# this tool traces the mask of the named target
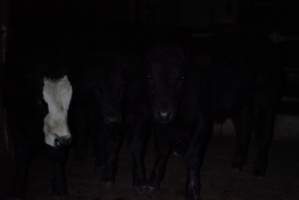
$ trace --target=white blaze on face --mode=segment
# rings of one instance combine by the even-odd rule
[[[67,76],[64,76],[63,78],[55,80],[44,78],[43,97],[48,106],[49,113],[45,116],[44,121],[44,125],[43,129],[45,136],[45,143],[55,148],[55,139],[61,137],[67,139],[71,138],[71,136],[67,122],[69,105],[72,97],[72,87],[70,82]]]

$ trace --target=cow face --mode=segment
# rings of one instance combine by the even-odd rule
[[[153,111],[153,115],[156,122],[161,123],[168,123],[172,121],[176,114],[181,92],[182,92],[182,87],[184,80],[183,66],[184,64],[184,51],[180,48],[153,48],[148,52],[146,60],[146,64],[148,72],[148,84],[151,95],[151,102]]]
[[[101,84],[100,88],[101,98],[100,102],[101,102],[102,115],[104,123],[107,124],[117,124],[121,123],[122,119],[122,106],[125,89],[125,74],[124,76],[125,68],[125,64],[119,61],[117,61],[112,64],[105,67],[104,68],[102,72]]]
[[[48,106],[48,112],[44,119],[44,125],[43,129],[45,136],[45,143],[53,147],[58,148],[69,144],[71,140],[71,134],[67,123],[68,117],[68,112],[70,103],[72,96],[72,86],[66,75],[64,77],[56,79],[50,79],[44,78],[43,95],[44,100]]]

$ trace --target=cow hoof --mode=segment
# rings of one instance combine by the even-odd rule
[[[52,193],[53,196],[64,196],[68,194],[68,193],[67,189],[63,188],[53,188],[51,193]]]
[[[193,195],[189,194],[189,196],[188,194],[186,200],[202,200],[201,195],[197,194],[191,194]]]
[[[158,190],[158,187],[157,187],[153,185],[147,185],[146,184],[145,189],[147,193],[152,193]]]
[[[56,192],[52,192],[52,196],[59,197],[63,197],[67,195],[67,193],[65,192],[61,192],[63,191],[59,192],[55,191]]]
[[[105,176],[103,177],[102,175],[101,180],[101,182],[104,187],[108,189],[112,187],[113,186],[115,182],[115,178],[110,176]]]
[[[112,188],[113,184],[114,186],[114,181],[104,180],[102,181],[102,185],[103,185],[105,189],[109,189]]]
[[[139,194],[143,194],[147,193],[147,191],[146,186],[134,186],[134,190]]]
[[[187,196],[186,200],[202,200],[201,196],[199,195],[187,195]]]
[[[181,158],[183,157],[183,154],[177,151],[174,151],[173,154],[174,157]]]
[[[233,173],[240,174],[243,170],[243,169],[239,167],[234,167],[236,168],[232,168]]]
[[[202,200],[202,198],[200,197],[190,197],[192,198],[187,198],[187,200]]]
[[[243,164],[242,164],[238,162],[233,162],[232,165],[232,169],[236,172],[241,173],[239,172],[243,171]]]
[[[173,155],[176,157],[180,158],[184,158],[186,152],[186,148],[183,143],[178,143],[175,148],[173,152]]]

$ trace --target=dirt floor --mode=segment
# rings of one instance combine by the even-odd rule
[[[230,162],[232,154],[233,138],[229,137],[218,136],[213,139],[210,146],[202,174],[202,200],[299,200],[299,141],[294,141],[286,140],[273,142],[268,172],[266,178],[259,178],[253,177],[250,173],[250,161],[247,168],[242,172],[236,172],[231,169]],[[86,161],[79,161],[74,159],[70,159],[67,165],[69,181],[69,197],[56,197],[49,195],[47,179],[48,177],[48,161],[43,158],[40,158],[34,161],[30,174],[30,193],[33,200],[56,200],[61,199],[84,200],[144,200],[149,199],[166,200],[179,200],[184,199],[184,163],[178,158],[172,157],[170,161],[166,177],[161,189],[152,195],[142,195],[135,192],[131,186],[131,173],[125,146],[120,159],[120,169],[116,184],[108,188],[102,186],[96,177],[93,163],[94,161],[91,155]]]

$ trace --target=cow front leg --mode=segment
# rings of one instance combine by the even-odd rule
[[[268,163],[268,158],[270,147],[272,143],[272,141],[274,130],[273,131],[274,127],[275,114],[273,110],[274,109],[269,108],[260,112],[260,119],[258,125],[258,129],[256,133],[257,151],[257,152],[254,164],[254,168],[253,172],[255,176],[265,176]]]
[[[18,199],[25,199],[27,198],[28,184],[28,177],[29,167],[31,163],[33,154],[31,150],[27,145],[17,144],[15,150],[16,173],[14,179],[13,193],[12,196]]]
[[[141,141],[140,141],[134,140],[136,141],[130,141],[133,143],[130,148],[131,159],[132,169],[132,181],[133,187],[137,189],[138,191],[143,192],[146,181],[146,172],[144,160],[145,154],[145,148]]]
[[[136,126],[133,129],[129,128],[130,133],[129,144],[131,162],[132,172],[132,184],[135,189],[139,192],[143,193],[145,188],[146,180],[146,172],[145,163],[144,158],[145,160],[146,152],[147,140],[149,135],[147,131],[143,129],[141,125],[138,126],[140,127]]]
[[[148,185],[148,189],[150,192],[154,190],[160,189],[160,186],[163,179],[166,173],[167,169],[167,165],[170,155],[172,151],[171,139],[166,136],[169,135],[165,132],[159,132],[162,130],[157,130],[154,135],[155,151],[155,160],[153,168],[152,168],[150,176]],[[165,130],[163,131],[167,131],[169,130]]]
[[[105,154],[107,155],[102,155],[102,159],[100,167],[101,167],[101,178],[104,183],[108,186],[114,183],[115,181],[117,171],[118,167],[118,158],[120,150],[123,140],[123,135],[121,127],[118,125],[112,126],[106,125],[105,129],[102,134],[105,136],[103,142],[105,143],[102,148],[103,152],[100,154]]]
[[[253,123],[252,125],[252,116],[248,108],[246,108],[232,118],[233,121],[236,134],[234,156],[232,162],[232,168],[237,170],[242,171],[243,168],[247,161],[249,145],[251,137]]]
[[[64,147],[60,148],[50,147],[52,146],[47,146],[47,151],[51,167],[50,181],[51,187],[50,185],[51,192],[55,195],[66,195],[68,192],[67,187],[67,183],[65,169],[65,165],[67,160],[68,154],[68,148]]]
[[[201,168],[203,164],[205,155],[212,131],[212,125],[211,121],[203,121],[204,119],[202,118],[196,131],[191,141],[190,146],[187,153],[185,158],[187,163],[187,170],[186,193],[186,199],[189,200],[199,200],[200,198],[201,182],[200,183],[201,173]]]

